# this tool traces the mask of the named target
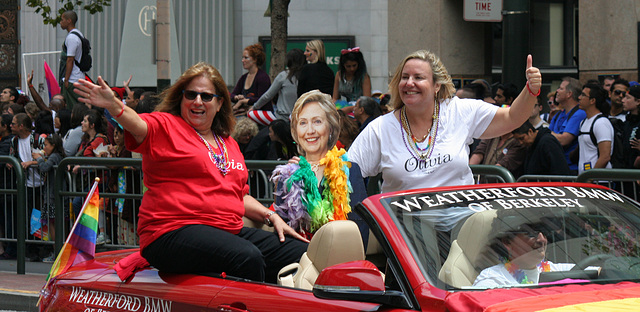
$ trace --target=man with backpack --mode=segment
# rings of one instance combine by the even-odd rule
[[[579,156],[578,169],[580,173],[593,168],[613,168],[610,161],[613,150],[614,138],[614,130],[610,121],[602,112],[606,107],[606,94],[603,88],[596,84],[585,84],[579,97],[579,107],[586,112],[586,118],[581,122],[578,140],[579,146]]]
[[[71,110],[78,101],[79,96],[73,92],[73,83],[81,79],[85,79],[85,74],[91,67],[91,58],[89,55],[89,45],[88,41],[79,30],[74,27],[77,21],[77,14],[73,11],[67,11],[62,14],[60,24],[61,28],[68,31],[68,33],[63,44],[60,62],[60,82],[61,92],[64,97],[68,109]]]
[[[563,147],[565,154],[565,158],[573,175],[578,173],[578,164],[569,157],[571,153],[578,145],[577,138],[580,131],[580,123],[585,119],[586,115],[584,111],[578,108],[578,97],[583,87],[577,79],[570,77],[565,77],[557,90],[555,99],[562,110],[552,118],[549,127],[555,137],[556,137]]]

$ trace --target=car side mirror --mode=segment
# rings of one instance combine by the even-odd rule
[[[325,268],[319,275],[313,287],[313,293],[316,297],[324,299],[345,300],[367,302],[405,306],[408,302],[403,293],[396,291],[387,291],[385,287],[383,274],[377,268],[373,263],[363,260],[343,263]]]

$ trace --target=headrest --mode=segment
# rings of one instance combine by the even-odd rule
[[[492,226],[494,219],[497,218],[497,210],[489,210],[480,212],[474,214],[467,219],[463,225],[458,235],[457,240],[458,244],[470,262],[476,267],[484,265],[485,259],[484,254],[489,248],[494,235],[491,235],[493,231]]]
[[[342,220],[340,221],[331,221],[321,227],[314,235],[311,240],[307,251],[307,255],[319,272],[327,267],[344,262],[360,260],[365,260],[365,255],[361,235],[357,225],[352,221]]]

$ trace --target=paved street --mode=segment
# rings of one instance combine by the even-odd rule
[[[0,310],[13,311],[38,311],[35,305],[38,299],[38,293],[46,281],[46,277],[52,265],[40,262],[27,262],[25,266],[26,274],[22,275],[16,274],[17,270],[17,260],[0,260]]]

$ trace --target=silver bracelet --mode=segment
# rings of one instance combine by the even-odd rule
[[[276,212],[274,211],[269,211],[266,215],[264,219],[264,223],[269,226],[273,226],[273,224],[270,219],[270,216]]]

